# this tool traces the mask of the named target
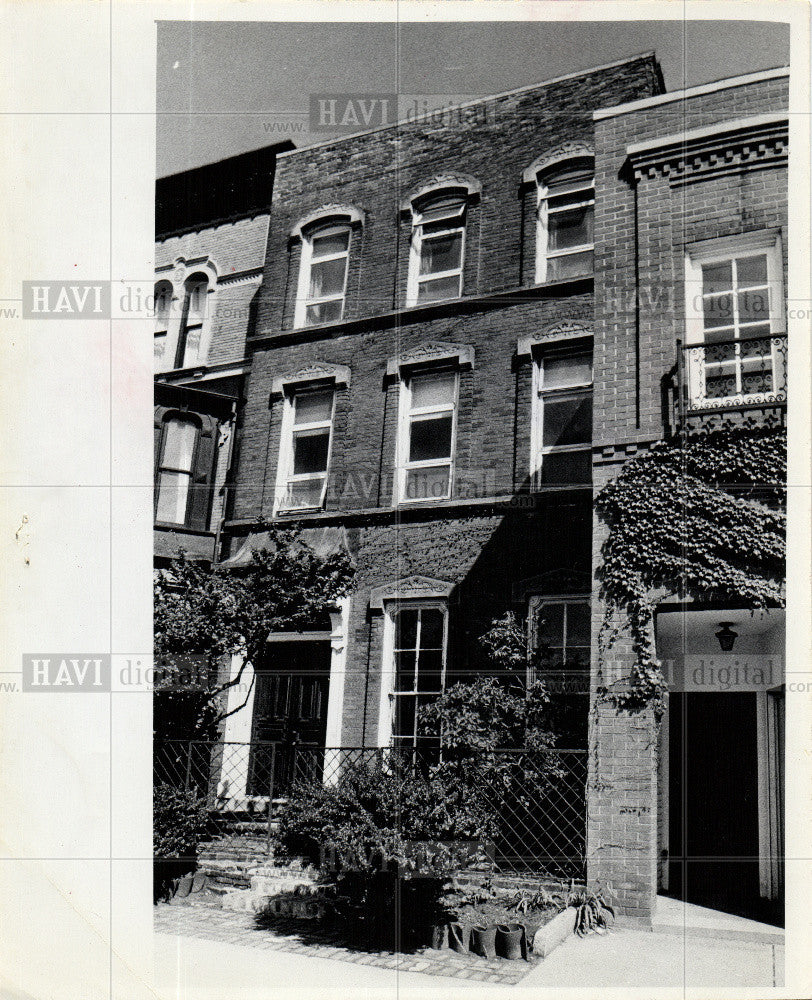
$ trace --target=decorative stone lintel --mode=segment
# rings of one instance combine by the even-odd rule
[[[355,206],[347,204],[329,204],[320,207],[303,216],[292,229],[289,239],[301,239],[303,231],[314,223],[321,221],[328,222],[334,219],[337,223],[362,224],[365,220],[365,213]]]
[[[539,156],[524,170],[522,179],[524,184],[530,184],[535,183],[539,173],[569,159],[588,157],[594,157],[594,151],[591,145],[582,141],[569,141],[545,152]]]
[[[422,576],[412,576],[394,581],[372,589],[370,593],[369,606],[371,610],[382,610],[384,602],[391,600],[395,601],[409,599],[448,599],[454,587],[454,583]]]
[[[461,367],[465,366],[474,367],[475,350],[473,346],[467,345],[437,342],[427,342],[392,358],[387,363],[387,376],[397,376],[401,368],[416,365],[444,361],[452,361]]]
[[[593,335],[592,325],[586,321],[580,320],[565,319],[553,322],[535,333],[519,338],[517,345],[517,355],[521,357],[532,353],[533,348],[540,345],[581,338]]]
[[[438,175],[427,181],[411,189],[401,201],[400,208],[401,212],[408,212],[412,210],[413,203],[430,193],[435,192],[440,193],[446,189],[465,189],[469,198],[480,195],[482,187],[481,182],[470,175],[448,173]]]
[[[279,395],[285,392],[287,387],[315,381],[332,381],[337,385],[350,386],[350,370],[349,366],[323,363],[316,363],[282,375],[273,380],[271,391],[272,395]]]

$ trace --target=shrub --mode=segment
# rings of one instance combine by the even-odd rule
[[[207,831],[208,819],[205,802],[192,791],[179,790],[167,784],[158,784],[154,789],[153,800],[154,900],[168,896],[173,881],[194,868],[198,844]]]

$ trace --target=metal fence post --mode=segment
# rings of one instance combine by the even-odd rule
[[[187,748],[187,762],[185,778],[185,790],[188,794],[190,788],[191,770],[191,763],[193,742],[190,741]]]
[[[271,744],[270,752],[269,777],[269,794],[268,809],[267,832],[267,846],[268,854],[271,855],[271,849],[273,833],[272,825],[273,819],[273,803],[275,783],[276,753],[276,742]]]

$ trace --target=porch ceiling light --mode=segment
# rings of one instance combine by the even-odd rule
[[[732,630],[731,626],[736,622],[719,622],[719,630],[715,634],[719,642],[722,652],[728,652],[732,651],[735,641],[738,637],[738,633]]]

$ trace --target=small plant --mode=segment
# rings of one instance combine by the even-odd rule
[[[532,890],[519,890],[513,897],[510,904],[512,909],[526,916],[533,910],[546,910],[552,908],[562,908],[563,902],[561,895],[557,893],[551,893],[542,887]]]
[[[611,887],[600,887],[593,890],[586,888],[581,888],[571,891],[568,897],[568,905],[576,909],[576,915],[574,933],[581,937],[592,933],[605,934],[615,917],[615,912],[612,902],[612,892]]]

